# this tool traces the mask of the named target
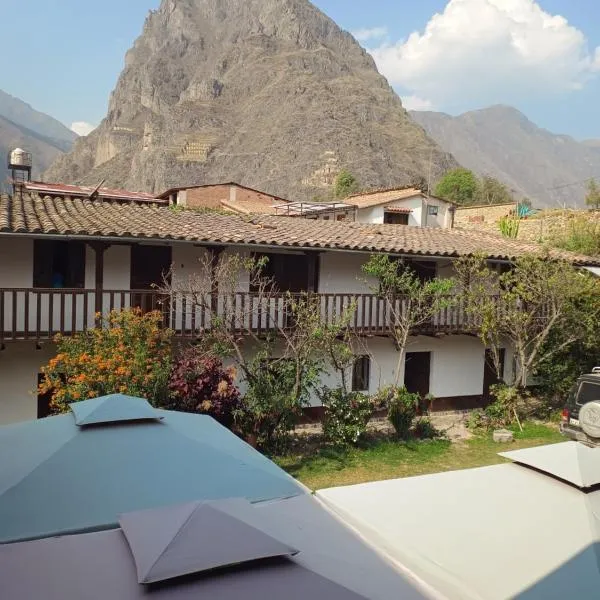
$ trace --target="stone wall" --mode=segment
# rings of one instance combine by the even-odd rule
[[[532,217],[525,218],[520,221],[518,240],[541,242],[565,235],[576,220],[585,219],[600,226],[600,211],[578,210],[547,210],[539,213]],[[455,215],[455,227],[487,231],[491,233],[500,234],[498,223],[504,217],[509,215],[514,208],[513,204],[491,206],[482,206],[458,208]]]
[[[484,205],[456,208],[454,223],[455,227],[470,229],[482,229],[492,231],[497,231],[497,224],[500,219],[508,215],[516,208],[514,203],[509,204],[493,205]]]

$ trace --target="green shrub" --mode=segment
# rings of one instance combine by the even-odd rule
[[[428,418],[421,418],[416,421],[414,428],[414,432],[415,436],[419,439],[434,439],[442,437],[442,433],[434,426]]]
[[[531,397],[528,391],[504,384],[491,385],[490,392],[495,401],[484,410],[493,428],[510,426],[516,422],[520,424],[520,420],[527,417],[527,407],[530,402]]]
[[[471,430],[486,429],[488,428],[488,419],[483,409],[475,409],[468,414],[466,421],[466,427]]]
[[[405,387],[387,386],[378,391],[375,397],[375,401],[378,406],[387,410],[389,421],[395,429],[397,435],[402,439],[408,439],[413,420],[416,416],[421,400],[419,394],[408,392]]]
[[[284,358],[273,359],[266,350],[257,354],[246,366],[246,375],[247,389],[239,410],[234,413],[236,425],[243,437],[251,444],[271,452],[285,446],[289,439],[289,431],[293,429],[304,407],[308,406],[311,391],[315,388],[319,370],[318,365],[309,359],[304,362],[300,374],[297,373],[298,364],[292,360]]]
[[[325,388],[321,391],[320,396],[324,411],[322,426],[324,437],[332,444],[341,446],[351,444],[356,444],[366,431],[368,423],[374,411],[374,403],[368,396],[359,392],[353,392],[345,393],[342,388]]]

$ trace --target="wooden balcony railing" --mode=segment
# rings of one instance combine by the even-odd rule
[[[172,329],[181,337],[196,337],[211,328],[215,317],[222,319],[231,327],[243,331],[251,330],[258,333],[271,331],[277,328],[293,327],[293,316],[290,307],[290,296],[285,293],[262,298],[250,293],[207,296],[199,302],[191,293],[179,292],[169,295],[150,290],[102,290],[100,307],[96,305],[100,297],[94,289],[52,289],[0,288],[0,342],[19,339],[51,339],[58,333],[67,335],[97,327],[96,312],[106,315],[109,311],[138,307],[145,311],[158,310],[163,314],[163,325]],[[348,326],[357,333],[367,335],[387,335],[394,323],[385,300],[375,295],[365,294],[311,294],[312,301],[324,324],[330,324],[351,306],[355,307]],[[477,325],[466,312],[460,301],[440,311],[429,323],[421,325],[416,333],[427,334],[450,333],[471,333],[477,331]],[[394,313],[400,309],[402,298],[398,298]]]

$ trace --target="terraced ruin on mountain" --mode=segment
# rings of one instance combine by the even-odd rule
[[[346,32],[306,0],[163,0],[159,9],[148,16],[142,34],[126,56],[125,67],[112,94],[107,116],[92,134],[77,141],[71,154],[59,158],[46,174],[47,180],[92,183],[105,179],[107,185],[154,193],[178,185],[235,181],[285,198],[309,199],[329,188],[341,167],[354,173],[363,188],[400,186],[422,181],[431,173],[433,180],[457,164],[450,154],[444,152],[409,118],[398,97],[377,70],[371,56]]]

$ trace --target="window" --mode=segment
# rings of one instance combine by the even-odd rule
[[[399,264],[404,264],[405,268],[409,268],[417,277],[421,283],[424,283],[430,281],[436,277],[437,273],[437,264],[433,261],[422,261],[408,260],[408,258],[405,262]]]
[[[583,382],[580,387],[579,392],[577,399],[577,404],[582,405],[594,401],[600,400],[600,385],[590,382]]]
[[[344,221],[346,219],[346,215],[344,214],[340,214],[336,216],[336,220],[339,221]]]
[[[389,212],[385,211],[384,214],[384,224],[408,225],[409,217],[408,213],[401,213]]]
[[[367,354],[356,358],[353,366],[352,381],[352,391],[368,391],[369,387],[370,373],[370,358]]]
[[[436,216],[438,215],[439,207],[435,205],[429,205],[428,208],[428,215],[432,216]]]
[[[48,240],[34,240],[34,260],[33,287],[38,288],[83,288],[85,284],[85,244],[81,242],[72,242]]]

